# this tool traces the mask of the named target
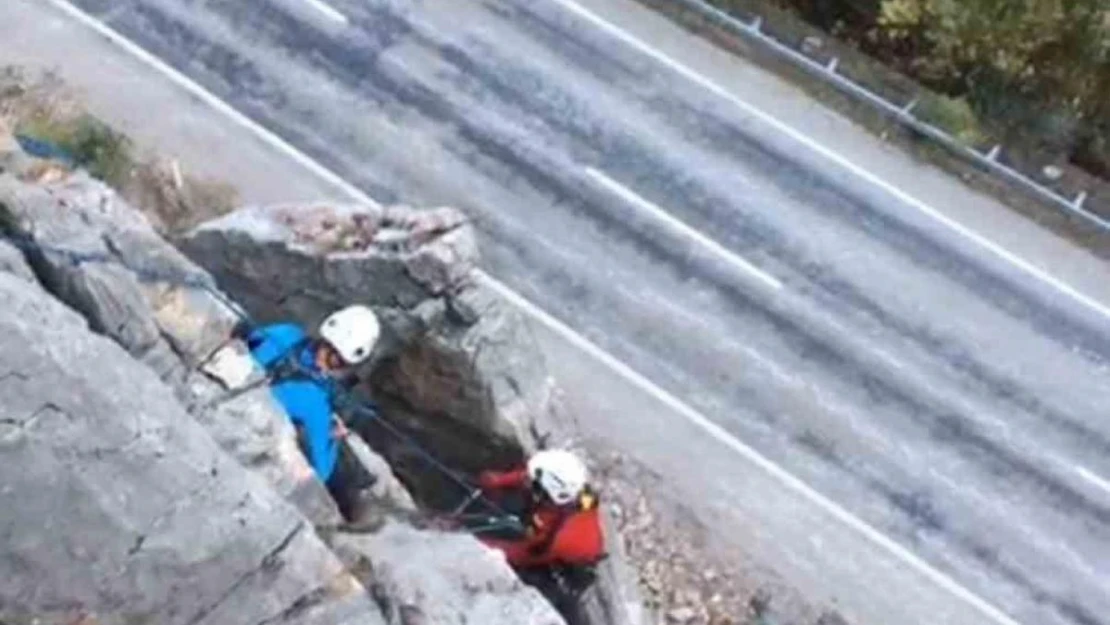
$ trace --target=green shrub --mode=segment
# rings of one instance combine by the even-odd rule
[[[71,156],[77,165],[85,169],[93,176],[115,187],[122,185],[130,174],[135,164],[130,140],[124,135],[89,115],[82,115],[73,119],[56,119],[44,116],[35,117],[20,124],[18,131],[34,138],[52,142]]]
[[[933,95],[922,99],[914,113],[921,119],[950,133],[965,145],[980,147],[990,139],[978,118],[965,98],[955,98],[939,95]]]

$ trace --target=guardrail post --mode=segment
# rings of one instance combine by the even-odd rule
[[[794,44],[788,44],[771,34],[762,32],[763,18],[757,15],[749,22],[731,16],[726,12],[708,4],[706,0],[679,0],[684,4],[724,25],[736,33],[749,35],[797,67],[815,71],[816,76],[823,73],[827,83],[886,113],[893,113],[900,123],[923,134],[962,157],[990,163],[995,172],[1042,196],[1050,195],[1057,207],[1072,209],[1110,233],[1110,221],[1091,214],[1081,208],[1089,196],[1087,191],[1082,191],[1070,199],[1036,182],[1020,171],[999,161],[1003,146],[997,143],[986,152],[955,138],[948,133],[916,116],[913,112],[920,104],[921,95],[915,95],[902,107],[838,72],[839,57],[832,58],[824,65]]]

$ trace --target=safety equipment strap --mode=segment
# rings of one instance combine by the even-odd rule
[[[575,507],[574,511],[561,509],[559,514],[553,526],[543,541],[537,545],[533,546],[532,551],[536,554],[541,554],[546,552],[551,549],[558,534],[572,515],[578,512],[587,511],[597,505],[597,494],[587,488],[580,494],[575,503]]]

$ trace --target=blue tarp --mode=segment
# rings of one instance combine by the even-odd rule
[[[75,166],[75,160],[73,156],[55,143],[16,133],[15,138],[23,151],[32,156],[39,158],[56,160],[64,163],[70,167]]]

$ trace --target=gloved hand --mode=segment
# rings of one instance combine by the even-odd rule
[[[352,372],[341,377],[336,381],[341,390],[345,391],[349,391],[356,387],[361,381],[360,376],[356,373]]]
[[[499,488],[499,474],[492,471],[484,471],[479,474],[477,481],[480,488],[485,491],[494,490]]]
[[[333,438],[337,440],[341,440],[347,437],[350,433],[350,432],[345,423],[339,418],[333,418],[332,433]]]

